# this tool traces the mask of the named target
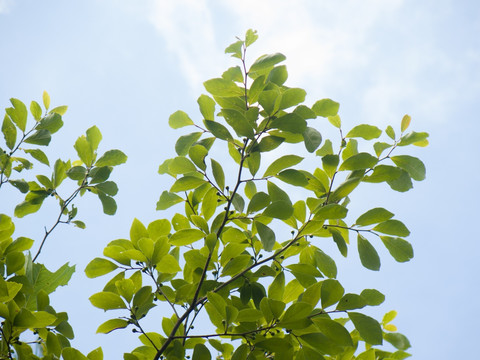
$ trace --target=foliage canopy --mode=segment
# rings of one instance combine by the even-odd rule
[[[94,258],[84,271],[89,278],[109,275],[103,290],[89,297],[93,306],[112,313],[112,318],[99,326],[97,332],[106,334],[127,327],[138,333],[142,345],[125,354],[125,360],[184,359],[206,360],[215,357],[228,360],[263,359],[402,359],[408,357],[409,340],[391,324],[397,313],[391,310],[379,321],[361,312],[364,307],[381,305],[385,297],[377,289],[365,289],[358,294],[348,293],[336,278],[338,270],[335,261],[321,247],[320,239],[331,239],[345,258],[353,244],[363,266],[371,270],[379,270],[382,263],[375,247],[384,246],[397,262],[407,262],[413,257],[413,248],[406,239],[411,232],[392,212],[382,207],[367,209],[352,222],[347,220],[351,194],[364,183],[385,183],[393,190],[403,192],[425,178],[425,165],[417,157],[395,154],[404,145],[427,146],[428,133],[406,132],[412,119],[406,114],[400,122],[399,136],[390,125],[384,132],[374,125],[360,124],[345,132],[339,114],[339,104],[331,99],[321,99],[310,106],[304,105],[306,90],[285,86],[288,75],[282,53],[261,56],[248,67],[246,61],[246,49],[257,40],[256,31],[248,30],[245,37],[227,47],[226,53],[238,59],[239,65],[227,69],[220,77],[204,82],[208,94],[197,98],[202,121],[195,121],[185,112],[177,111],[170,116],[169,125],[174,129],[193,129],[179,137],[175,145],[177,156],[162,163],[157,172],[173,177],[171,187],[160,195],[156,210],[166,211],[172,217],[143,224],[138,218],[133,221],[128,238],[113,240],[104,248],[103,257]],[[58,286],[66,286],[75,268],[67,263],[53,273],[37,260],[48,237],[59,224],[70,223],[84,229],[85,224],[76,218],[75,198],[88,192],[98,196],[106,214],[115,215],[117,185],[109,179],[114,167],[126,162],[127,156],[120,150],[110,150],[101,155],[96,152],[103,135],[94,125],[73,144],[79,159],[51,163],[40,147],[49,145],[51,137],[62,127],[66,106],[50,109],[50,97],[44,92],[43,108],[34,100],[29,108],[34,122],[28,127],[28,109],[19,99],[11,99],[12,107],[7,108],[2,127],[5,143],[0,155],[0,187],[9,184],[25,194],[25,200],[15,207],[14,216],[22,217],[38,211],[47,197],[55,198],[60,206],[56,220],[38,242],[21,236],[13,240],[15,226],[11,216],[0,214],[0,318],[0,359],[103,359],[102,349],[96,349],[85,356],[69,344],[74,335],[66,313],[57,311],[50,305],[50,296]],[[15,177],[32,169],[34,162],[53,167],[51,175],[37,174],[29,181]],[[327,122],[339,130],[339,140],[323,139],[320,130]],[[159,319],[156,329],[145,329],[144,317]],[[64,195],[64,180],[74,181],[73,191]],[[208,317],[211,326],[196,326],[199,316]],[[36,339],[32,344],[23,340],[27,333],[33,333]],[[393,350],[382,348],[384,342],[391,343]]]

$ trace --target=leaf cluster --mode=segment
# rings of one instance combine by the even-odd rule
[[[348,293],[336,278],[338,270],[334,259],[321,248],[321,242],[332,239],[343,256],[348,256],[352,233],[356,235],[357,252],[364,267],[373,270],[380,270],[380,258],[375,247],[384,245],[396,261],[405,262],[413,258],[413,248],[406,239],[411,232],[393,213],[383,208],[366,209],[354,222],[348,220],[350,194],[364,183],[385,183],[393,190],[403,192],[425,178],[425,166],[418,158],[408,155],[394,155],[394,151],[407,145],[426,146],[428,134],[420,132],[405,133],[412,119],[407,115],[400,121],[400,136],[390,126],[384,131],[373,125],[360,124],[345,132],[342,127],[338,103],[330,99],[321,99],[310,106],[304,105],[306,90],[285,86],[288,74],[284,64],[285,56],[279,53],[263,55],[247,67],[246,50],[257,38],[257,32],[251,30],[225,50],[241,63],[225,71],[222,76],[204,82],[207,93],[198,98],[200,116],[194,120],[184,111],[178,110],[169,117],[169,125],[174,129],[194,129],[179,137],[175,145],[176,157],[164,161],[157,172],[172,177],[172,186],[160,195],[156,210],[179,209],[170,219],[160,219],[146,225],[136,219],[132,223],[129,239],[112,240],[104,250],[103,257],[95,258],[86,268],[87,277],[95,277],[113,274],[102,291],[89,298],[93,305],[106,311],[120,310],[121,314],[100,325],[97,332],[104,333],[129,327],[139,334],[142,345],[123,356],[128,360],[153,359],[210,359],[215,356],[221,359],[402,359],[410,355],[405,352],[410,346],[408,340],[390,323],[394,316],[388,312],[382,323],[358,310],[370,306],[379,306],[384,300],[384,295],[375,289],[365,289],[360,294]],[[162,312],[161,329],[145,330],[141,319],[152,314],[159,303],[170,309],[170,316]],[[321,130],[329,123],[339,130],[338,144],[331,139],[323,140]],[[211,322],[211,331],[205,326],[195,327],[197,316],[204,312]],[[313,157],[320,166],[308,170],[300,164],[307,157]],[[385,340],[398,349],[392,353],[380,347]],[[358,151],[360,142],[363,150],[370,142],[372,151]]]

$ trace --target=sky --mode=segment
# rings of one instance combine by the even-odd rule
[[[412,231],[410,238],[415,250],[415,258],[407,264],[397,264],[381,251],[382,267],[380,273],[362,269],[353,251],[347,260],[338,259],[340,281],[351,292],[376,287],[388,296],[375,316],[395,308],[399,314],[394,323],[412,342],[412,359],[436,359],[471,358],[472,345],[477,342],[479,282],[479,244],[476,223],[478,216],[480,165],[479,125],[480,83],[480,3],[474,0],[375,0],[353,1],[299,0],[225,1],[189,0],[145,0],[133,2],[124,0],[46,1],[24,0],[0,0],[0,107],[9,107],[9,98],[40,101],[43,90],[49,91],[53,105],[69,105],[64,127],[52,143],[49,153],[64,159],[75,156],[73,142],[91,126],[97,125],[103,133],[102,149],[119,148],[129,156],[128,162],[115,170],[113,177],[119,186],[117,216],[102,216],[99,200],[86,197],[78,201],[79,217],[87,223],[86,231],[63,226],[50,239],[40,259],[54,269],[67,261],[76,265],[77,271],[68,287],[62,288],[51,298],[57,309],[67,309],[78,338],[72,344],[86,352],[102,345],[107,358],[118,358],[138,344],[129,331],[120,331],[109,336],[93,334],[106,316],[89,305],[88,297],[102,288],[103,280],[87,280],[82,270],[91,259],[100,255],[108,241],[127,236],[134,216],[145,223],[169,216],[155,211],[155,205],[161,192],[170,186],[169,180],[157,174],[158,165],[174,154],[173,146],[179,134],[168,127],[168,116],[180,108],[199,120],[196,98],[204,92],[203,81],[218,76],[236,62],[224,54],[224,48],[250,28],[257,30],[260,37],[246,56],[251,63],[262,54],[280,52],[286,55],[289,73],[288,86],[305,88],[307,105],[328,97],[341,103],[340,115],[346,128],[366,122],[383,128],[390,124],[398,126],[404,114],[412,115],[412,130],[430,132],[429,147],[409,150],[409,154],[420,157],[427,166],[427,178],[408,193],[394,193],[367,186],[354,199],[359,205],[351,211],[383,206],[395,213]],[[36,238],[43,236],[43,226],[53,222],[54,205],[47,204],[44,213],[18,220],[17,230]],[[6,192],[0,199],[0,212],[11,212],[15,194]]]

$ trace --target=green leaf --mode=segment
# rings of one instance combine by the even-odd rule
[[[263,247],[265,251],[272,251],[276,241],[275,238],[275,234],[273,230],[272,230],[267,226],[260,222],[256,221],[254,221],[254,223],[256,227],[260,237]]]
[[[95,166],[99,167],[106,166],[116,166],[125,163],[127,159],[127,157],[122,151],[118,150],[114,149],[116,150],[110,150],[106,152],[96,161]]]
[[[245,46],[247,47],[253,44],[258,38],[257,31],[255,30],[249,29],[246,31],[245,40]]]
[[[192,145],[188,151],[188,154],[190,158],[196,166],[205,171],[206,169],[206,165],[204,160],[207,154],[208,154],[208,150],[203,146],[199,145]]]
[[[24,152],[31,155],[33,158],[42,163],[48,166],[50,165],[47,157],[44,152],[38,149],[23,149]]]
[[[384,339],[390,343],[396,348],[400,350],[406,350],[411,347],[411,345],[407,337],[402,334],[398,333],[387,333],[384,335]]]
[[[126,320],[122,319],[110,319],[105,322],[98,327],[96,333],[100,333],[107,334],[115,330],[120,329],[126,328],[129,324],[130,323]]]
[[[352,178],[347,180],[338,186],[332,194],[331,193],[330,200],[332,202],[336,202],[346,197],[347,196],[357,187],[361,180],[360,178]]]
[[[361,309],[367,305],[367,303],[363,297],[359,295],[355,294],[352,294],[348,293],[350,294],[345,294],[340,300],[337,305],[336,310],[344,311],[347,310]]]
[[[6,111],[15,124],[23,131],[21,132],[25,132],[27,120],[28,112],[26,107],[24,103],[18,99],[12,98],[11,97],[10,101],[13,106],[13,108],[7,108]]]
[[[206,181],[200,178],[193,176],[189,176],[187,175],[177,180],[172,186],[170,190],[170,192],[179,192],[194,189],[205,183]]]
[[[332,143],[330,139],[327,139],[322,147],[316,151],[316,155],[318,156],[333,155],[333,148]]]
[[[111,197],[99,191],[98,196],[102,204],[103,210],[104,213],[108,215],[113,215],[115,214],[117,209],[117,205],[114,199]]]
[[[230,80],[226,80],[222,78],[214,78],[204,82],[204,86],[207,91],[214,96],[227,97],[231,97],[240,96],[244,95],[244,89],[241,88],[232,81]]]
[[[315,129],[310,127],[307,127],[303,133],[303,135],[305,146],[308,152],[313,153],[320,145],[322,141],[322,137],[320,133]]]
[[[240,137],[244,136],[248,138],[253,139],[254,135],[254,131],[251,125],[247,120],[245,116],[240,112],[236,110],[232,109],[222,109],[221,114],[225,119],[228,124],[235,130],[236,134]]]
[[[194,125],[193,121],[190,118],[186,112],[179,110],[175,112],[169,117],[169,126],[174,129],[176,129],[184,127],[190,125]]]
[[[90,144],[85,136],[80,136],[76,141],[74,145],[75,150],[76,150],[79,157],[83,162],[83,163],[89,167],[92,165],[94,153],[91,144]]]
[[[269,73],[267,79],[267,83],[271,82],[279,86],[283,85],[286,81],[288,77],[288,74],[287,69],[285,65],[281,65],[279,66],[275,66]]]
[[[277,176],[277,178],[289,184],[297,186],[304,187],[308,185],[309,183],[307,177],[301,172],[297,170],[293,169],[286,169],[288,170],[281,171]]]
[[[91,296],[89,299],[93,306],[104,310],[121,309],[126,309],[127,307],[123,300],[118,294],[111,292],[100,292]]]
[[[197,102],[199,106],[200,111],[204,118],[204,119],[213,121],[214,120],[215,108],[215,101],[211,98],[208,96],[203,94],[198,98]]]
[[[327,279],[322,282],[321,293],[321,300],[322,308],[326,308],[337,303],[342,297],[344,293],[344,289],[340,283],[336,280],[332,279]]]
[[[411,117],[408,115],[404,115],[404,116],[401,121],[401,132],[403,133],[409,126],[411,121]]]
[[[348,250],[345,239],[344,239],[342,235],[339,231],[335,229],[329,228],[329,231],[332,235],[332,237],[338,248],[341,254],[345,257],[347,256]]]
[[[62,116],[67,112],[68,108],[68,106],[64,105],[60,106],[58,106],[50,110],[50,113],[54,113],[58,114]]]
[[[270,202],[270,196],[267,194],[263,192],[257,192],[252,198],[248,206],[247,210],[247,214],[249,213],[256,212],[265,208]]]
[[[225,126],[217,122],[208,120],[204,120],[204,123],[207,129],[217,138],[222,139],[220,140],[232,141],[233,137]]]
[[[378,138],[381,134],[382,132],[378,127],[366,124],[356,125],[353,129],[350,130],[346,136],[346,138],[354,138],[358,137],[362,138],[366,140],[370,140]]]
[[[256,76],[265,74],[272,68],[277,64],[285,60],[287,58],[283,54],[279,53],[273,53],[275,54],[263,55],[255,60],[255,61],[251,66],[248,72],[250,74],[254,73]]]
[[[291,203],[286,201],[278,200],[280,201],[274,201],[270,204],[267,207],[263,213],[264,216],[266,216],[283,220],[286,220],[290,218],[290,217],[293,213],[293,207]]]
[[[50,143],[51,139],[51,135],[49,131],[47,130],[38,130],[24,140],[25,143],[33,144],[37,145],[46,146]]]
[[[362,152],[352,156],[348,158],[340,165],[339,169],[340,171],[345,170],[351,170],[349,171],[368,169],[373,168],[377,164],[378,160],[377,158],[367,153]]]
[[[30,111],[34,118],[37,122],[40,121],[40,120],[42,116],[42,110],[40,105],[36,101],[32,101],[30,105]]]
[[[195,172],[198,170],[197,169],[193,163],[187,158],[183,156],[179,156],[172,159],[171,160],[168,164],[168,169],[169,173],[174,175],[181,174],[185,174],[191,172]]]
[[[283,143],[285,139],[281,137],[273,136],[267,136],[262,138],[259,144],[259,148],[260,152],[267,152],[273,150]]]
[[[397,168],[400,172],[398,177],[395,179],[386,181],[391,188],[396,191],[403,192],[410,190],[413,186],[411,178],[407,171]]]
[[[181,136],[178,139],[175,145],[175,149],[176,153],[180,156],[184,156],[188,154],[190,147],[201,137],[202,133],[203,132],[195,132],[187,135]]]
[[[172,206],[185,200],[176,194],[167,191],[163,191],[158,202],[157,203],[156,210],[163,210],[167,209]]]
[[[5,263],[6,263],[7,275],[10,275],[22,269],[25,263],[25,257],[23,253],[24,252],[14,251],[7,253]]]
[[[389,127],[388,125],[385,131],[388,136],[393,140],[395,140],[396,136],[393,128],[389,125]]]
[[[381,327],[379,323],[374,319],[370,317],[360,313],[354,312],[349,312],[348,315],[351,320],[358,331],[360,335],[366,343],[373,345],[380,345],[383,343],[383,339]]]
[[[373,174],[363,179],[364,182],[378,183],[386,181],[393,181],[399,178],[402,174],[403,170],[397,167],[386,165],[377,165],[373,170]],[[408,178],[408,173],[406,173],[406,174]]]
[[[95,186],[96,189],[110,196],[114,196],[115,195],[118,193],[118,188],[115,182],[111,181],[105,181],[107,182],[100,183],[96,185]]]
[[[7,247],[4,251],[5,254],[16,251],[18,252],[22,252],[30,249],[34,242],[32,239],[24,237],[19,237],[7,246]],[[0,219],[3,219],[4,215],[0,215]]]
[[[87,277],[92,278],[93,278],[104,275],[113,271],[118,268],[118,266],[110,261],[102,258],[95,258],[88,264],[85,270]]]
[[[360,258],[362,265],[368,269],[376,271],[380,269],[381,264],[380,259],[377,252],[370,242],[361,235],[359,234],[357,238],[357,242],[358,250]]]
[[[386,236],[380,236],[381,239],[387,249],[394,259],[398,262],[406,262],[410,260],[414,257],[414,254],[412,246],[409,242],[403,239]]]
[[[281,272],[277,275],[276,275],[274,280],[273,280],[268,288],[268,296],[270,299],[279,300],[283,299],[283,297],[285,289],[285,276],[284,272]]]
[[[21,193],[28,193],[29,189],[29,187],[28,183],[24,180],[23,179],[21,180],[9,180],[9,183],[15,187],[20,190]]]
[[[393,144],[389,144],[384,142],[377,142],[373,144],[374,149],[375,153],[376,153],[377,157],[381,157],[380,156],[383,152],[385,150],[393,146],[391,145]]]
[[[195,345],[193,354],[192,356],[192,360],[211,360],[211,355],[209,349],[203,344],[199,343]]]
[[[247,308],[239,311],[236,321],[239,322],[255,322],[263,318],[263,313],[259,310],[251,308]]]
[[[224,172],[222,167],[218,162],[213,159],[211,159],[211,163],[212,171],[214,178],[219,188],[223,191],[225,186],[225,177]]]
[[[300,320],[307,318],[311,313],[314,307],[310,304],[305,302],[296,302],[291,305],[285,312],[280,321],[279,325],[286,328],[289,328]]]
[[[230,45],[225,49],[225,53],[230,53],[232,57],[236,57],[240,59],[242,58],[242,47],[245,41],[239,40],[234,43]]]
[[[64,123],[60,114],[56,113],[50,113],[38,122],[36,129],[39,130],[43,129],[48,130],[51,134],[55,133],[62,127]]]
[[[102,139],[102,135],[100,131],[97,126],[95,126],[95,125],[86,130],[86,138],[91,147],[93,151],[96,151]]]
[[[424,146],[428,145],[428,141],[427,139],[429,135],[428,133],[424,132],[411,132],[407,134],[403,136],[402,136],[398,144],[398,146],[406,146],[412,144],[418,146]]]
[[[339,156],[337,155],[332,154],[328,154],[322,157],[322,164],[325,171],[328,176],[328,177],[332,178],[336,171],[338,167],[339,161]]]
[[[300,116],[294,113],[290,113],[285,115],[284,115],[275,119],[270,122],[269,127],[286,131],[296,134],[302,134],[306,131],[307,127],[307,122]]]
[[[322,219],[341,219],[345,218],[348,212],[347,208],[341,205],[335,204],[328,204],[324,206],[322,206],[314,211],[315,215],[315,220]]]
[[[382,293],[375,289],[365,289],[361,292],[360,297],[361,295],[369,306],[377,306],[383,303],[385,299],[385,297]]]
[[[12,150],[15,146],[16,141],[17,131],[15,126],[8,116],[5,116],[4,119],[2,126],[2,130],[5,140],[7,147]]]
[[[306,92],[304,89],[298,88],[289,88],[282,93],[282,96],[279,109],[283,110],[299,104],[305,101]]]
[[[327,98],[328,99],[323,99],[318,101],[312,106],[312,110],[314,111],[317,116],[326,117],[333,116],[337,115],[339,108],[340,104],[332,100]]]
[[[35,263],[27,262],[26,269],[26,275],[33,290],[27,298],[26,308],[33,310],[35,305],[38,292],[42,290],[49,294],[55,291],[58,287],[67,285],[75,270],[75,266],[71,266],[67,263],[54,272],[50,272],[44,265]]]
[[[251,260],[251,256],[249,255],[239,255],[228,262],[223,269],[221,276],[233,276],[237,274],[242,270],[249,264]]]
[[[394,214],[383,208],[374,208],[366,212],[359,217],[357,219],[355,223],[356,225],[365,226],[382,222],[391,219],[394,215]]]
[[[405,237],[409,235],[411,233],[408,229],[401,221],[397,220],[387,220],[385,221],[380,223],[372,229],[375,231],[377,231],[385,234],[397,236],[401,236]]]
[[[197,229],[183,229],[176,232],[170,237],[169,242],[171,244],[175,246],[179,246],[188,245],[205,237],[205,233]]]
[[[424,180],[426,171],[425,166],[422,161],[415,157],[407,155],[399,155],[397,156],[393,156],[389,158],[399,167],[407,171],[411,178],[418,181]]]
[[[47,110],[50,106],[50,97],[48,93],[46,92],[48,91],[44,91],[42,96],[43,102],[44,105]]]
[[[295,155],[285,155],[280,158],[272,162],[268,168],[266,170],[263,176],[264,177],[275,175],[279,173],[280,171],[284,169],[295,165],[299,163],[303,160],[303,157],[302,157]]]
[[[318,269],[329,278],[335,278],[337,275],[337,268],[334,260],[320,249],[316,249],[315,254],[315,262]]]

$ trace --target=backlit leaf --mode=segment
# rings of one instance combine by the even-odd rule
[[[101,333],[105,334],[109,333],[114,330],[119,329],[125,328],[129,325],[129,321],[122,319],[110,319],[105,322],[98,327],[96,333]]]
[[[414,255],[414,252],[411,244],[407,241],[401,238],[397,238],[386,236],[381,236],[381,239],[385,246],[388,250],[394,259],[399,262],[406,262],[412,259]]]
[[[175,146],[175,150],[176,152],[179,156],[183,156],[187,155],[191,146],[201,137],[202,133],[203,132],[195,132],[187,135],[180,136],[176,142]]]
[[[256,221],[254,223],[256,227],[260,237],[263,247],[266,251],[272,251],[273,248],[275,244],[275,234],[273,230],[272,230],[267,226],[260,222]]]
[[[360,313],[354,312],[349,312],[348,315],[351,320],[358,331],[360,335],[366,343],[373,345],[380,345],[383,343],[383,339],[381,327],[379,323],[374,319],[366,315]]]
[[[158,202],[157,201],[157,205],[156,209],[159,210],[163,210],[167,209],[172,206],[183,201],[185,201],[181,197],[174,193],[169,192],[167,191],[163,191]]]
[[[376,271],[380,269],[381,264],[380,259],[377,252],[374,248],[369,241],[359,234],[357,238],[357,245],[360,258],[362,265],[368,269]]]
[[[125,163],[127,159],[127,157],[122,151],[118,150],[110,150],[106,152],[96,161],[95,166],[99,167],[106,166],[116,166]]]
[[[405,237],[409,235],[411,233],[408,229],[401,221],[397,220],[387,220],[385,221],[380,223],[373,228],[374,231],[377,231],[385,234],[397,236],[401,236]]]
[[[207,129],[216,137],[222,140],[233,140],[233,137],[225,126],[217,122],[208,120],[204,120],[204,123]]]
[[[348,158],[340,165],[339,170],[352,170],[350,171],[359,170],[373,168],[377,164],[378,160],[377,158],[367,153],[359,153]]]
[[[353,138],[358,137],[362,138],[366,140],[370,140],[378,138],[381,134],[382,132],[378,127],[366,124],[362,124],[356,126],[347,133],[346,137],[349,138]]]
[[[215,79],[208,80],[204,82],[204,86],[207,91],[211,94],[215,96],[227,97],[240,96],[244,95],[244,89],[241,88],[232,81],[230,80],[226,80],[222,78],[213,78]]]
[[[284,169],[295,165],[299,163],[303,160],[303,157],[302,157],[295,155],[285,155],[272,162],[268,168],[266,170],[263,176],[265,177],[278,174],[280,171]]]
[[[91,296],[89,299],[93,306],[104,310],[121,309],[127,308],[124,302],[118,294],[111,292],[100,292]]]
[[[95,258],[88,264],[85,270],[87,277],[92,278],[93,278],[104,275],[118,268],[118,266],[110,261],[102,258]]]
[[[391,219],[394,215],[394,214],[383,208],[374,208],[366,212],[359,217],[357,219],[355,223],[361,226],[365,226],[382,222]]]
[[[205,237],[206,235],[205,233],[200,230],[196,229],[183,229],[176,232],[170,237],[169,241],[172,245],[179,246],[188,245]]]
[[[194,125],[193,121],[190,118],[186,112],[179,110],[175,112],[169,117],[169,126],[174,129],[176,129],[184,127],[190,125]]]
[[[303,133],[303,135],[305,146],[308,152],[313,153],[320,145],[322,141],[322,137],[320,133],[315,129],[310,127],[307,127]]]
[[[273,67],[280,62],[284,61],[287,58],[283,54],[279,53],[273,53],[275,54],[264,55],[258,58],[251,66],[248,73],[256,73],[256,76],[265,74],[269,69]]]
[[[340,104],[330,99],[323,99],[318,101],[312,106],[312,110],[314,111],[317,116],[326,117],[333,116],[337,115],[339,108]]]
[[[390,159],[399,167],[407,171],[410,176],[415,180],[420,181],[425,179],[425,175],[426,171],[425,166],[422,161],[415,157],[407,155],[399,155],[397,156],[391,156]]]

